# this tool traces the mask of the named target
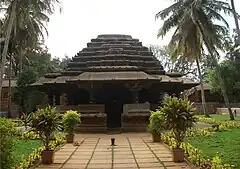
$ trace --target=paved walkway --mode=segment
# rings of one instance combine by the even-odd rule
[[[56,152],[54,164],[50,166],[41,165],[39,169],[103,169],[131,169],[135,168],[156,169],[191,169],[184,163],[176,163],[172,162],[172,156],[171,152],[163,145],[159,143],[152,143],[151,136],[150,134],[144,133],[139,134],[137,133],[131,133],[126,134],[107,135],[103,134],[80,134],[76,135],[75,140],[79,142],[79,145],[67,144],[63,146],[60,150]],[[110,145],[111,141],[110,140],[113,136],[116,140],[116,146],[112,147]]]

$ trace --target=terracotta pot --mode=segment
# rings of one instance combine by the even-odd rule
[[[44,164],[53,164],[54,160],[54,150],[46,150],[42,151],[41,156],[43,165]]]
[[[74,134],[67,134],[66,137],[67,143],[73,143],[74,141]]]
[[[156,133],[152,133],[152,136],[153,142],[160,142],[161,140],[161,135]]]
[[[182,148],[174,148],[172,149],[173,155],[173,162],[184,162],[184,152]]]

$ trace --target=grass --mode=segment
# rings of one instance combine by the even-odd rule
[[[210,158],[214,157],[217,153],[223,154],[222,158],[224,162],[225,163],[235,165],[236,168],[240,168],[240,129],[233,129],[228,131],[220,132],[216,132],[213,136],[205,137],[201,136],[192,138],[189,139],[189,142],[195,147],[201,150],[205,156],[205,157]]]
[[[25,156],[31,154],[33,151],[41,146],[41,141],[39,140],[16,140],[15,145],[15,151],[14,149],[13,153],[15,164],[19,164],[23,160]]]
[[[229,115],[222,115],[212,114],[211,117],[215,119],[217,122],[228,121],[230,120]],[[236,117],[235,118],[236,121],[240,121],[240,116],[238,116]]]

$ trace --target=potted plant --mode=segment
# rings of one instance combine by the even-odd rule
[[[186,133],[189,128],[193,127],[195,122],[196,122],[195,114],[194,114],[196,109],[194,108],[190,102],[186,99],[179,99],[175,97],[169,97],[165,99],[163,103],[163,107],[160,108],[160,110],[164,115],[165,123],[167,128],[173,131],[175,142],[176,140],[176,146],[172,149],[173,153],[173,161],[176,162],[183,162],[184,160],[184,151],[181,147],[181,145],[184,140]]]
[[[152,135],[153,142],[160,142],[161,140],[161,134],[164,129],[165,126],[163,113],[159,110],[155,112],[151,112],[151,117],[150,115],[149,122],[150,122],[148,126],[149,131],[153,134]]]
[[[62,126],[61,121],[61,114],[57,113],[55,108],[49,106],[44,109],[39,109],[34,113],[32,114],[30,123],[30,127],[38,134],[39,134],[40,138],[43,142],[44,148],[41,155],[43,164],[52,164],[54,160],[54,150],[50,148],[50,143],[53,138],[54,134],[54,132],[60,131]]]
[[[66,137],[67,143],[73,143],[74,141],[74,132],[76,128],[77,124],[81,122],[80,115],[80,114],[75,111],[70,110],[66,112],[63,116],[63,124],[64,130],[67,134]]]

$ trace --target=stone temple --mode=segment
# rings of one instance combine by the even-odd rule
[[[147,129],[149,115],[151,110],[155,110],[160,104],[165,94],[172,95],[179,95],[183,91],[197,85],[197,84],[188,79],[182,77],[177,73],[166,73],[160,62],[147,47],[143,46],[139,39],[132,38],[130,35],[107,34],[105,35],[100,35],[95,39],[91,39],[91,42],[87,43],[87,47],[83,49],[73,57],[71,61],[63,71],[59,73],[53,73],[47,74],[33,85],[48,95],[48,104],[55,106],[58,112],[62,113],[68,110],[75,110],[81,113],[82,122],[77,131],[98,132],[103,132],[115,130],[120,131],[146,131]],[[47,105],[40,105],[37,107],[43,107]]]

